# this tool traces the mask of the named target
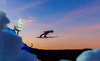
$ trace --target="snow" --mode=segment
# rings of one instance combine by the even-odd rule
[[[9,22],[8,18],[6,17],[5,13],[1,12],[0,13],[0,61],[39,61],[36,56],[36,55],[31,54],[25,51],[26,50],[21,50],[22,44],[23,44],[22,39],[22,38],[16,35],[3,31],[4,30],[6,29],[7,25]]]
[[[0,30],[2,30],[6,29],[6,24],[10,22],[8,18],[7,18],[5,13],[1,11],[0,12]]]
[[[89,50],[84,52],[80,55],[79,56],[76,60],[77,61],[100,61],[100,49],[95,49],[93,50]]]

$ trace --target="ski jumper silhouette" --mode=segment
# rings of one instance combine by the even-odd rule
[[[44,33],[40,35],[40,38],[44,36],[46,38],[49,33],[53,33],[55,31],[51,30],[47,30],[49,31],[44,31]]]

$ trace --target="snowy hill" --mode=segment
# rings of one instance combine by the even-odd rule
[[[22,51],[21,49],[23,42],[22,43],[22,38],[18,36],[4,31],[6,29],[8,22],[9,24],[9,19],[7,18],[5,13],[1,12],[0,13],[0,61],[38,61],[38,58],[37,60],[36,55],[31,54],[25,51]]]
[[[100,61],[100,49],[95,49],[93,50],[89,50],[82,53],[77,59],[77,61]]]

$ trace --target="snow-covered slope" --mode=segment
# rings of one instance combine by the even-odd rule
[[[37,60],[36,55],[31,54],[23,50],[21,50],[22,44],[23,44],[22,39],[22,38],[16,35],[3,31],[6,27],[6,24],[10,22],[9,21],[5,14],[6,13],[0,12],[0,61],[38,61],[38,58]]]
[[[100,61],[100,49],[95,49],[93,50],[89,50],[82,53],[76,60],[79,61]]]

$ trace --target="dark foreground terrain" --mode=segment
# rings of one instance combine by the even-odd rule
[[[37,58],[43,61],[58,61],[62,59],[70,60],[75,61],[76,61],[76,59],[82,52],[88,50],[92,50],[90,49],[73,49],[59,50],[45,50],[41,49],[31,48],[31,53],[37,55]]]

